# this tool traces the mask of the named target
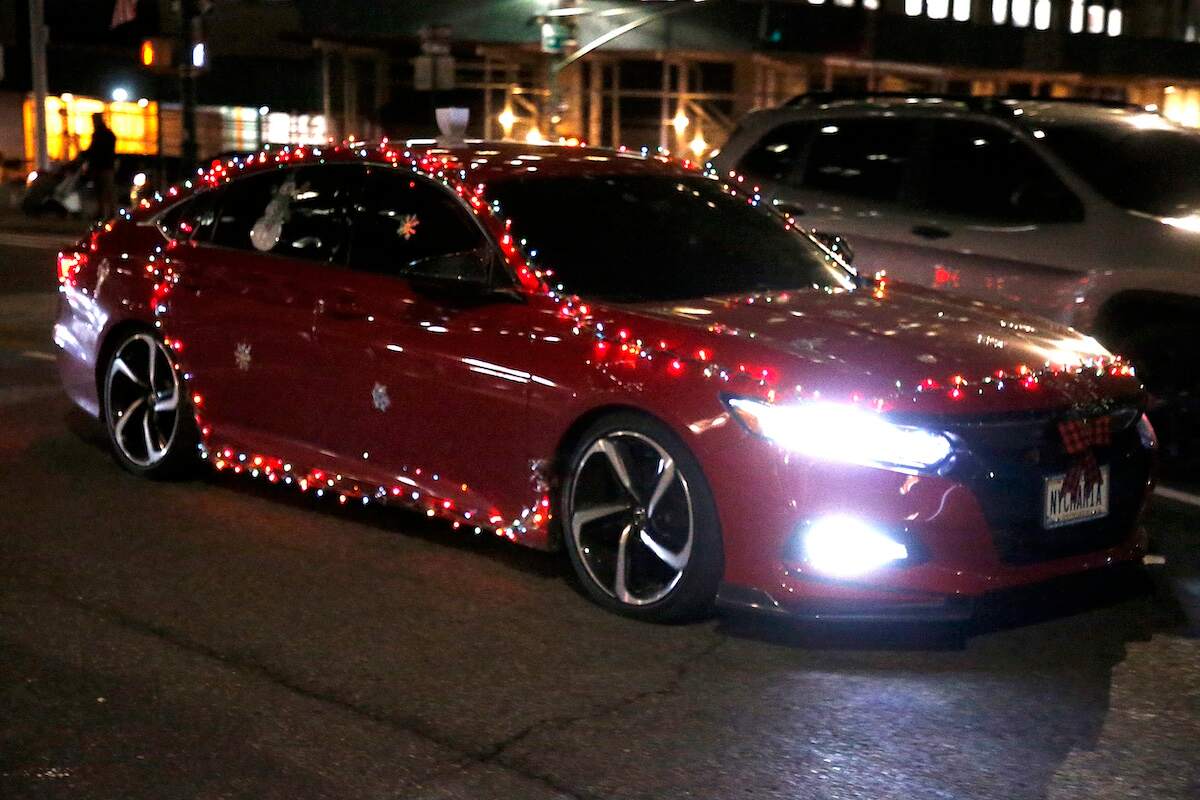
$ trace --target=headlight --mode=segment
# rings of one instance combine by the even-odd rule
[[[729,398],[727,403],[734,415],[752,432],[771,440],[790,451],[818,459],[903,470],[920,470],[935,467],[950,455],[953,446],[944,434],[915,427],[892,423],[876,412],[849,405],[816,401],[785,405],[778,405],[746,398]]]

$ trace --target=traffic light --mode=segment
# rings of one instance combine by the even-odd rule
[[[175,43],[171,38],[163,37],[154,37],[142,40],[139,50],[139,62],[141,66],[155,72],[173,72],[178,65],[175,56]]]

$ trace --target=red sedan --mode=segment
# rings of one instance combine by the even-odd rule
[[[696,616],[716,601],[801,615],[955,618],[986,592],[1137,559],[1144,548],[1138,521],[1150,487],[1155,444],[1133,369],[1084,335],[1021,312],[864,277],[735,179],[727,183],[665,158],[610,150],[479,143],[458,148],[303,147],[226,163],[103,226],[58,260],[63,309],[54,331],[65,388],[79,405],[104,422],[118,463],[146,477],[176,474],[198,462],[344,502],[413,506],[464,534],[492,533],[535,548],[565,548],[584,588],[601,605],[637,617],[662,620]]]

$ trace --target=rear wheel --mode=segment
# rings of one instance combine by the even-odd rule
[[[195,427],[184,394],[182,380],[169,348],[155,336],[147,332],[138,331],[124,335],[113,349],[105,368],[103,386],[103,416],[111,447],[118,462],[131,472],[148,477],[166,477],[179,475],[196,465],[197,455]]]
[[[561,499],[564,536],[573,567],[588,594],[600,604],[628,616],[657,621],[675,621],[698,617],[711,609],[723,571],[722,545],[714,502],[698,463],[680,440],[667,427],[637,414],[619,413],[600,420],[585,433],[571,455]]]

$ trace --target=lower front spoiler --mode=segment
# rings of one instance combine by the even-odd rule
[[[1000,589],[977,596],[960,595],[939,597],[920,602],[902,602],[814,599],[783,605],[762,590],[725,583],[721,585],[716,601],[719,610],[790,621],[954,623],[974,621],[984,627],[1029,623],[1055,616],[1075,613],[1142,595],[1151,590],[1146,571],[1138,561],[1126,561],[1079,573],[1075,573],[1015,587]]]
[[[785,607],[768,594],[757,589],[724,583],[720,587],[716,601],[717,607],[724,611],[748,613],[796,621],[911,622],[960,622],[970,620],[975,612],[975,600],[965,597],[947,597],[927,602],[890,603],[874,601],[828,600],[811,600]]]

